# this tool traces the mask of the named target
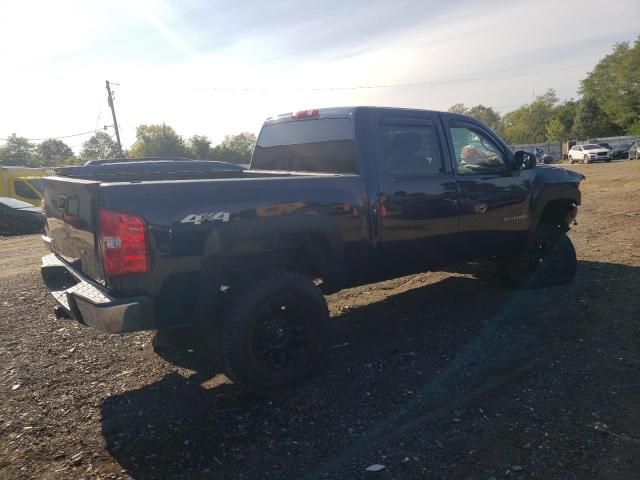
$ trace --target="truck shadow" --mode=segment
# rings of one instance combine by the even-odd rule
[[[368,304],[346,308],[332,319],[333,344],[323,373],[273,398],[257,398],[224,381],[202,383],[199,373],[187,378],[175,372],[150,385],[107,398],[101,405],[102,431],[110,454],[133,478],[299,478],[311,472],[326,473],[381,441],[416,427],[428,412],[446,413],[503,384],[514,380],[568,342],[588,333],[594,326],[588,320],[592,303],[612,301],[601,290],[602,284],[617,293],[640,283],[640,269],[619,265],[580,261],[578,282],[569,286],[517,292],[502,287],[485,265],[464,266],[465,276],[449,276],[434,284],[418,284],[413,288]],[[428,417],[429,424],[439,421],[437,414]]]

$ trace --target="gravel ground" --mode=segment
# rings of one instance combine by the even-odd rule
[[[638,479],[640,462],[640,161],[571,166],[589,177],[583,185],[583,206],[571,235],[579,257],[577,282],[569,286],[522,292],[509,291],[494,278],[491,265],[473,264],[449,272],[427,273],[343,291],[329,297],[334,344],[324,370],[318,376],[274,398],[266,399],[246,395],[220,373],[209,379],[191,369],[199,352],[186,353],[169,362],[152,353],[150,332],[111,337],[52,316],[53,303],[39,278],[39,257],[45,253],[37,236],[0,238],[0,479],[153,478],[204,478],[219,479],[308,478],[585,479]],[[376,473],[365,470],[376,463],[385,467]]]

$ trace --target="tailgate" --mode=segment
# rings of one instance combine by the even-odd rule
[[[45,227],[52,251],[71,264],[74,269],[99,282],[104,284],[104,274],[96,237],[98,229],[96,212],[100,182],[80,179],[74,179],[62,177],[47,177],[43,179],[45,184],[44,207],[44,214],[46,218]]]

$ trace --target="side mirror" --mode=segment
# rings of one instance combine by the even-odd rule
[[[514,153],[514,159],[513,164],[514,170],[526,170],[535,168],[536,164],[536,157],[531,153],[520,150]]]

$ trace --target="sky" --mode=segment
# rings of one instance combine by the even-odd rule
[[[105,79],[114,83],[115,105],[124,148],[134,143],[136,125],[165,122],[186,138],[194,134],[206,135],[216,144],[227,135],[247,131],[257,133],[265,118],[288,111],[346,105],[378,105],[444,110],[456,103],[488,105],[505,114],[553,87],[561,100],[578,96],[579,82],[616,42],[633,41],[640,35],[640,2],[634,0],[597,1],[593,0],[386,0],[323,0],[216,1],[210,0],[76,0],[0,0],[0,139],[13,133],[33,139],[65,136],[104,128],[113,124],[106,99]],[[77,153],[89,134],[64,139]]]

